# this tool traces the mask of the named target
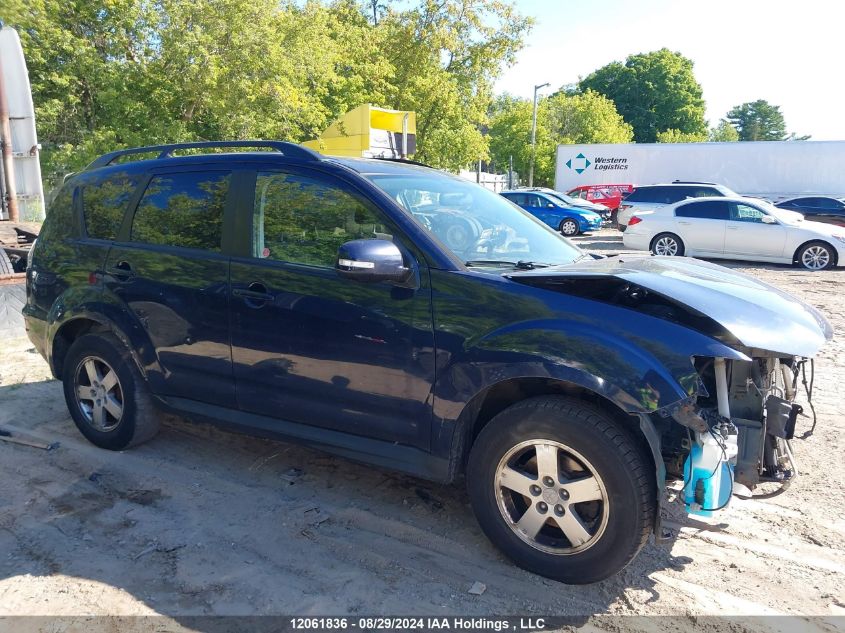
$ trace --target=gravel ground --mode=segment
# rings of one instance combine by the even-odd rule
[[[665,519],[677,537],[667,546],[647,545],[638,558],[618,576],[591,586],[569,587],[516,569],[488,543],[475,522],[463,488],[436,485],[279,442],[240,436],[190,422],[166,426],[156,440],[123,454],[99,450],[80,437],[67,413],[61,389],[24,335],[4,340],[0,352],[0,426],[26,438],[61,445],[52,452],[0,442],[0,615],[164,615],[175,620],[190,615],[245,614],[430,614],[682,615],[680,626],[704,615],[816,615],[811,624],[827,631],[841,625],[845,608],[845,472],[843,466],[845,419],[838,391],[845,380],[845,347],[840,335],[823,349],[817,360],[815,405],[820,419],[814,436],[793,443],[802,476],[783,495],[763,500],[738,500],[711,522],[687,517],[677,501],[668,506]],[[788,267],[725,262],[798,295],[823,310],[839,333],[845,328],[845,269],[811,274]],[[623,247],[617,232],[607,230],[577,239],[586,248],[617,252]],[[481,596],[468,593],[475,581],[487,585]]]

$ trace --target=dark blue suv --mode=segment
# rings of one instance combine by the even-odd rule
[[[347,457],[446,483],[465,477],[475,514],[488,537],[520,566],[569,583],[586,583],[607,577],[629,563],[658,524],[666,478],[684,479],[688,510],[707,514],[728,503],[730,486],[789,479],[796,374],[832,333],[816,310],[750,277],[696,260],[652,257],[598,258],[584,253],[550,228],[491,191],[439,171],[407,162],[324,157],[294,144],[260,141],[174,145],[113,152],[67,179],[49,212],[28,264],[25,315],[29,336],[62,383],[70,414],[81,432],[97,446],[119,451],[153,438],[164,414],[206,420],[245,432],[301,442]],[[263,151],[222,152],[239,146]]]

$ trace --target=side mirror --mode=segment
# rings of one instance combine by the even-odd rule
[[[761,219],[763,223],[768,224],[778,224],[777,220],[773,217],[769,215],[764,215]]]
[[[398,283],[402,283],[408,280],[412,273],[411,269],[405,266],[402,253],[392,241],[380,239],[360,239],[347,242],[340,246],[335,267],[336,273],[341,277],[365,283],[375,283],[384,281]]]
[[[549,202],[548,204],[547,202],[546,208],[551,208],[551,209],[555,208],[555,205],[553,203]]]

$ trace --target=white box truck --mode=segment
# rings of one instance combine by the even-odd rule
[[[770,141],[764,142],[690,143],[559,145],[557,149],[555,189],[566,193],[577,186],[626,183],[637,185],[671,182],[675,180],[712,182],[724,185],[741,194],[766,198],[774,201],[787,197],[807,194],[845,197],[845,141]]]

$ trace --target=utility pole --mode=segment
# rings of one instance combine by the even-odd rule
[[[507,183],[508,189],[513,189],[514,185],[513,170],[513,157],[511,154],[509,157],[508,177],[508,181]]]
[[[6,204],[10,221],[17,222],[19,218],[14,172],[12,139],[10,123],[10,115],[3,74],[0,66],[0,148],[2,148],[2,174],[4,181]]]
[[[533,187],[533,179],[535,158],[536,130],[537,120],[538,92],[539,90],[550,85],[548,82],[543,84],[534,86],[533,103],[533,109],[531,135],[531,153],[528,182],[529,187]]]

